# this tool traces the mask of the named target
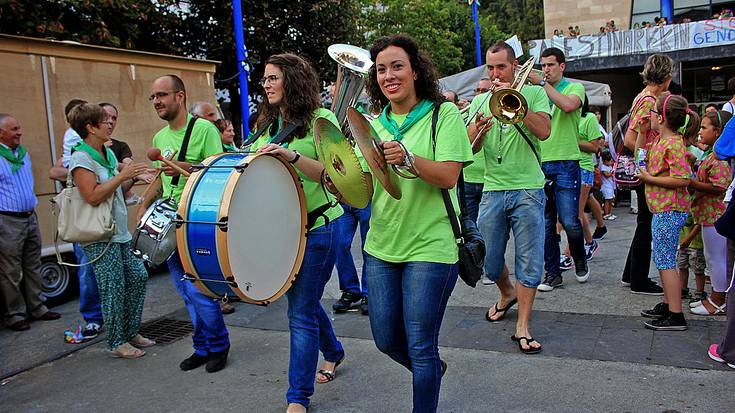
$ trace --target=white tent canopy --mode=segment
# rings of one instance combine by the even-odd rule
[[[487,76],[484,65],[440,79],[440,84],[442,91],[451,90],[455,91],[461,98],[469,98],[473,97],[475,88],[480,79]],[[608,107],[612,104],[611,95],[611,89],[607,84],[569,78],[567,79],[573,82],[583,83],[591,105],[604,107]]]

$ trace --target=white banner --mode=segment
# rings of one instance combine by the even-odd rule
[[[542,51],[551,47],[556,47],[562,50],[566,56],[566,60],[663,52],[735,44],[735,16],[725,20],[709,20],[644,29],[630,30],[590,35],[584,35],[573,38],[561,37],[550,39],[529,41],[529,53],[539,62]]]

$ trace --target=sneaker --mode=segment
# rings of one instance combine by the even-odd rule
[[[482,284],[485,285],[492,285],[496,284],[495,281],[493,281],[488,278],[484,276],[482,278]]]
[[[682,300],[690,300],[693,296],[689,288],[683,288],[681,292],[681,294]]]
[[[668,304],[664,303],[665,302],[661,302],[657,304],[651,309],[641,311],[641,316],[648,318],[658,319],[668,314],[669,310]]]
[[[555,288],[559,287],[563,285],[563,280],[561,275],[557,276],[547,275],[544,280],[537,288],[538,291],[546,292],[551,291]]]
[[[617,219],[617,216],[613,214],[608,214],[603,217],[604,220],[609,220],[611,221]]]
[[[720,363],[724,363],[724,359],[721,358],[718,351],[719,351],[719,345],[717,344],[711,344],[708,349],[708,354],[709,358],[715,361]]]
[[[219,371],[225,368],[227,362],[228,354],[229,349],[219,352],[210,352],[208,359],[206,363],[205,370],[209,373],[214,373]]]
[[[575,266],[571,257],[565,255],[561,255],[560,258],[560,263],[559,267],[561,271],[564,271],[572,269]]]
[[[621,280],[621,285],[624,287],[630,287],[631,285],[631,283],[623,280]]]
[[[667,315],[659,319],[648,321],[644,323],[645,327],[649,329],[660,331],[682,331],[687,330],[687,323],[682,313],[673,313],[669,312]]]
[[[608,231],[606,226],[601,226],[603,227],[596,227],[596,228],[592,236],[593,240],[599,240],[603,239],[606,235]]]
[[[593,239],[592,243],[588,244],[585,244],[584,248],[585,250],[585,257],[587,261],[591,260],[599,249],[600,247],[599,243],[595,240]]]
[[[97,323],[93,322],[88,322],[82,332],[82,337],[86,340],[90,340],[96,338],[100,334],[101,330],[101,325]]]
[[[635,208],[631,207],[629,211],[630,214],[638,214],[638,208]]]
[[[333,310],[337,313],[342,313],[347,311],[352,308],[353,304],[357,303],[363,298],[359,295],[344,291],[341,296],[339,300],[332,306]]]
[[[365,296],[361,299],[360,306],[360,311],[362,315],[369,315],[368,304],[368,298],[369,297]]]
[[[631,292],[634,294],[646,295],[661,296],[663,295],[663,289],[658,285],[652,282],[645,287],[641,289],[635,290],[631,288]]]
[[[590,275],[590,271],[588,265],[586,261],[580,261],[575,264],[576,269],[575,274],[576,278],[578,282],[583,283],[587,282]]]

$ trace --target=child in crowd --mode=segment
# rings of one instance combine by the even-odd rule
[[[657,98],[655,108],[651,110],[649,117],[642,117],[639,122],[641,131],[652,129],[658,131],[659,135],[650,147],[645,167],[639,167],[640,179],[645,185],[646,201],[653,215],[652,224],[653,258],[661,278],[664,291],[664,302],[656,305],[653,309],[642,311],[643,316],[656,319],[644,323],[646,328],[657,330],[687,330],[687,324],[682,312],[681,291],[682,285],[677,271],[676,258],[679,235],[690,210],[690,200],[687,190],[691,177],[691,168],[686,158],[687,152],[682,135],[679,131],[686,123],[688,103],[685,98],[665,92]],[[643,146],[643,139],[647,134],[639,133],[639,147]]]
[[[615,194],[616,186],[613,175],[614,171],[614,162],[611,153],[607,151],[603,151],[601,155],[602,163],[600,167],[600,171],[602,175],[602,182],[601,189],[604,198],[603,219],[608,220],[613,220],[617,218],[612,212],[613,203],[615,198]]]
[[[729,286],[729,280],[727,266],[727,239],[719,234],[714,227],[715,222],[725,210],[724,198],[725,192],[731,181],[731,170],[727,161],[719,160],[712,149],[722,131],[724,125],[731,117],[730,113],[722,111],[704,113],[701,123],[700,134],[701,140],[708,148],[696,174],[696,179],[692,179],[690,188],[695,191],[692,207],[695,222],[702,226],[702,236],[704,243],[704,253],[710,273],[712,288],[711,295],[690,309],[692,313],[699,315],[725,315],[726,292]]]

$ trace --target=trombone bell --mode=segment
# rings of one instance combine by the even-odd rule
[[[491,113],[497,118],[499,122],[507,124],[515,124],[521,122],[525,117],[528,111],[528,104],[520,89],[526,84],[529,75],[533,69],[533,63],[534,59],[531,58],[520,67],[510,88],[502,89],[496,91],[492,94],[489,104]]]

